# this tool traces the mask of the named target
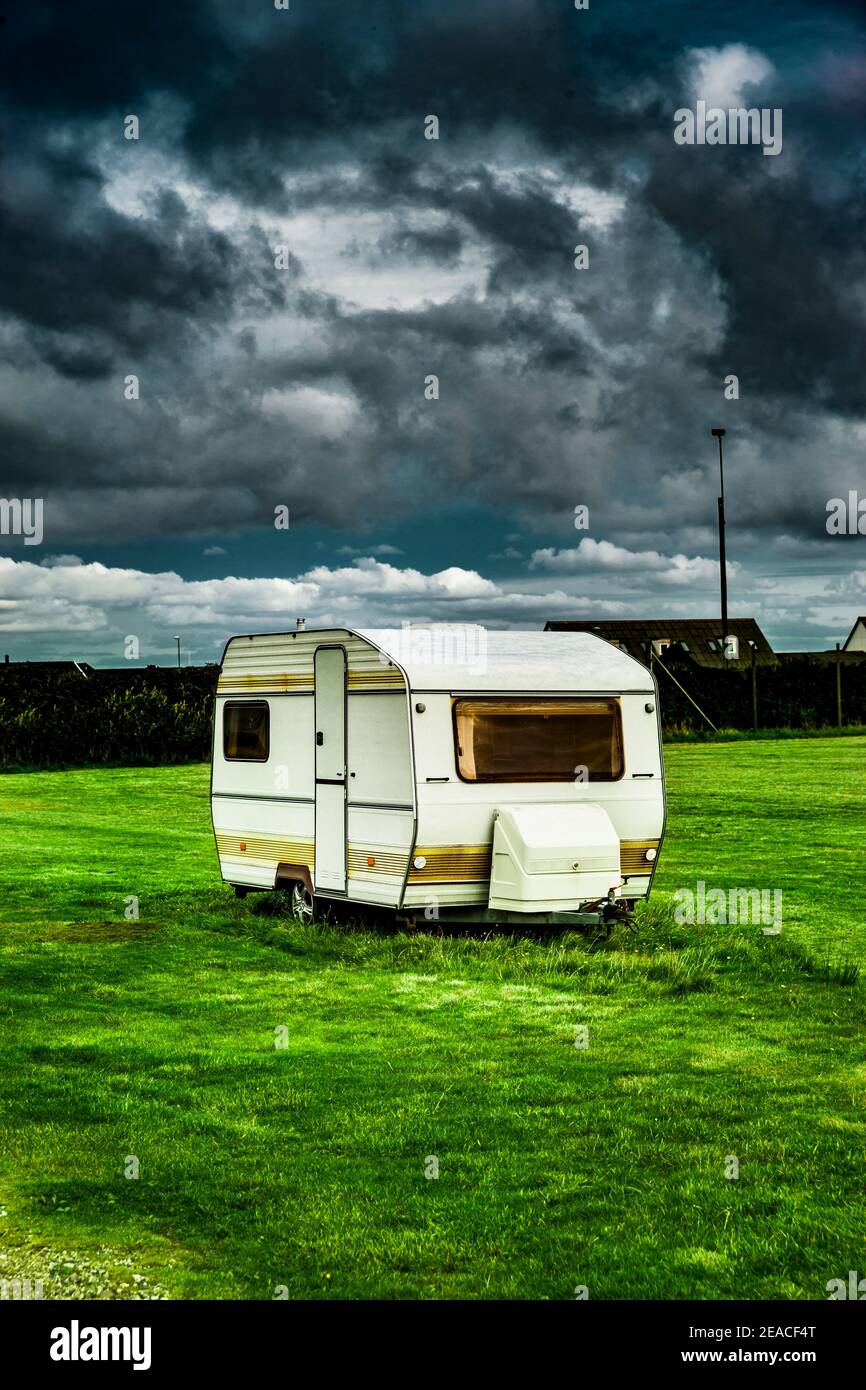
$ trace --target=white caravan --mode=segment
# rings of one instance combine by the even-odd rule
[[[480,627],[435,625],[394,630],[311,630],[233,637],[223,652],[215,705],[212,780],[212,817],[222,876],[237,891],[289,889],[297,917],[309,921],[326,905],[338,916],[341,904],[372,904],[412,921],[582,924],[610,922],[649,894],[664,831],[665,801],[657,691],[651,671],[607,642],[589,633],[489,631]]]

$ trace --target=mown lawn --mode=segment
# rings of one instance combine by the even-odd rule
[[[316,1298],[570,1298],[585,1284],[590,1298],[823,1298],[828,1280],[864,1269],[864,992],[844,964],[866,962],[861,886],[866,845],[866,738],[676,746],[667,751],[670,816],[657,893],[635,939],[627,933],[592,951],[581,936],[479,938],[297,925],[236,901],[220,883],[210,831],[206,767],[32,773],[0,776],[0,971],[0,1278],[43,1277],[45,1296],[295,1297]],[[781,888],[785,912],[782,934],[766,937],[759,926],[676,926],[670,897],[702,878],[708,887]],[[140,899],[139,921],[124,917],[129,896]]]

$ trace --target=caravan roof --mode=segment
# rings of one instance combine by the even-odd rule
[[[357,630],[357,635],[372,643],[406,670],[412,690],[456,689],[525,691],[654,692],[654,680],[649,670],[631,656],[592,634],[577,632],[548,632],[502,631],[464,625],[431,624],[395,629]]]

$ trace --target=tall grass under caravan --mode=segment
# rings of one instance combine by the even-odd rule
[[[600,637],[580,632],[519,632],[433,625],[390,630],[304,629],[233,637],[223,653],[215,702],[211,811],[222,876],[241,897],[252,890],[289,890],[295,915],[306,921],[349,904],[373,905],[410,922],[608,925],[649,895],[664,832],[665,800],[657,690],[650,670]]]

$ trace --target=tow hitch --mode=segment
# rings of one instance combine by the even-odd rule
[[[615,923],[626,924],[633,932],[637,933],[634,915],[625,902],[615,898],[615,889],[611,888],[608,892],[606,899],[599,899],[592,903],[585,906],[584,912],[600,912],[601,920],[601,929],[592,940],[608,939]]]

